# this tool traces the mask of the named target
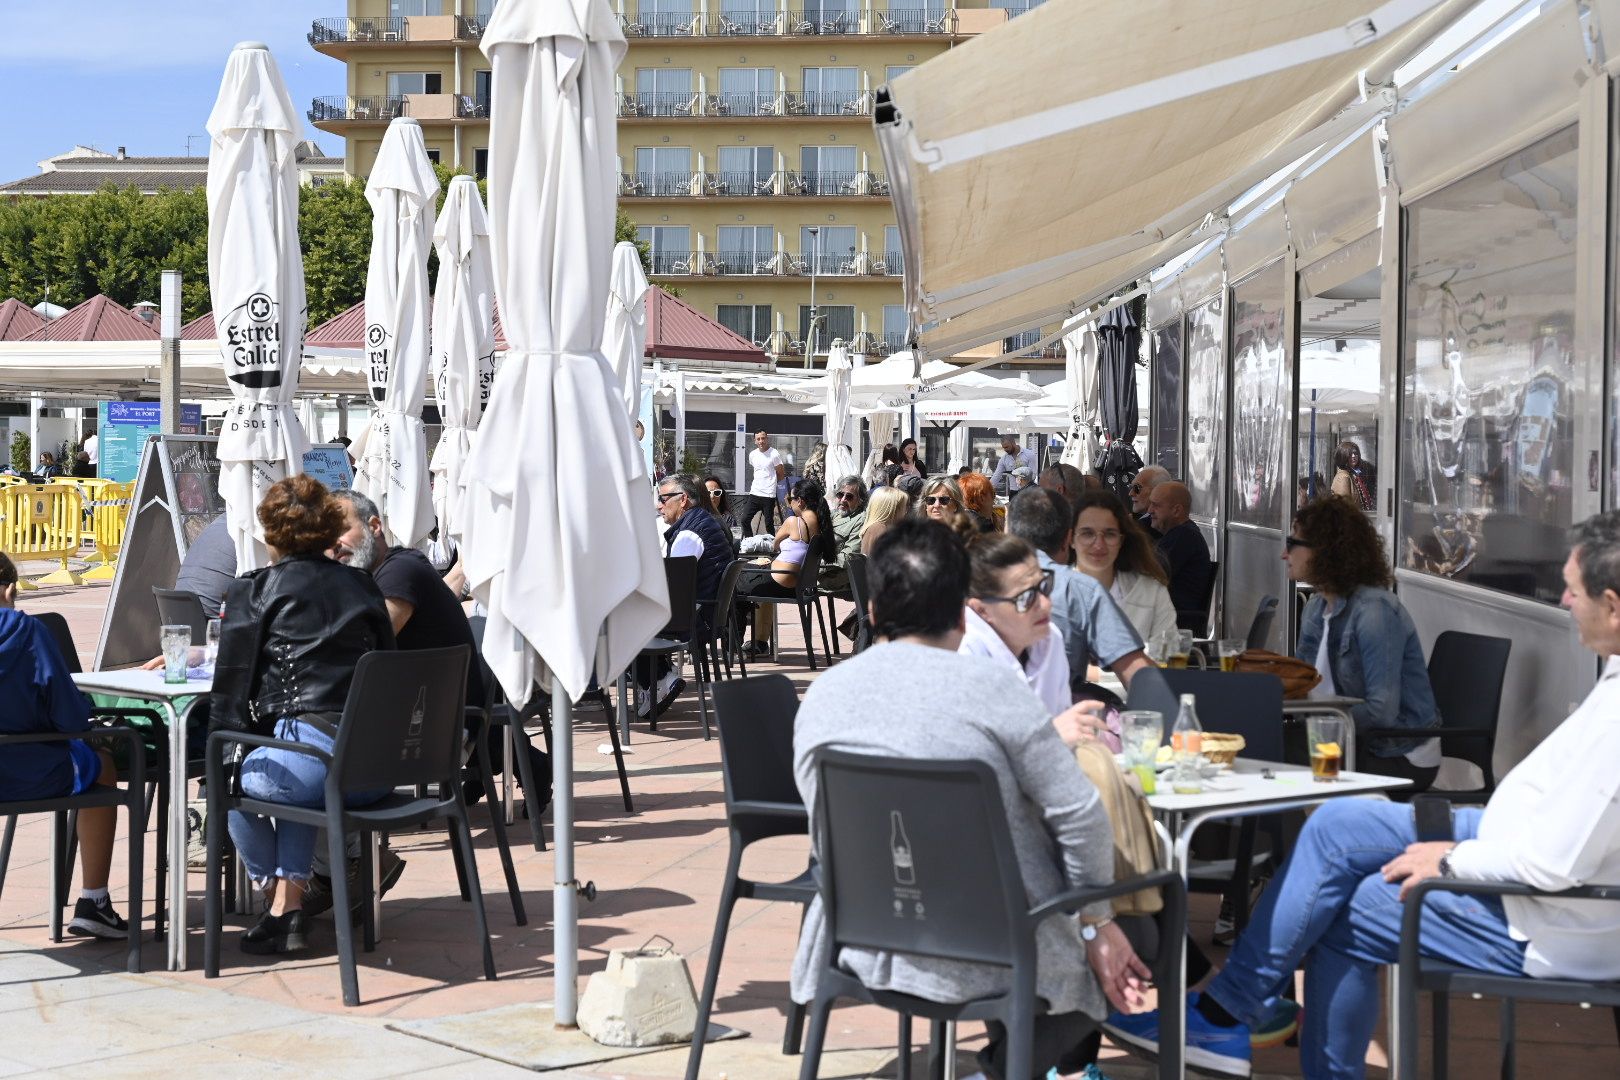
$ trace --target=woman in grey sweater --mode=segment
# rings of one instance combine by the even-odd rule
[[[798,787],[811,811],[815,836],[816,780],[812,755],[823,746],[878,756],[979,759],[996,772],[1028,898],[1033,905],[1069,888],[1110,884],[1113,879],[1113,832],[1099,796],[1053,728],[1047,711],[1015,671],[984,658],[958,654],[969,575],[967,553],[945,525],[922,519],[906,519],[884,533],[873,549],[868,576],[875,632],[889,639],[831,669],[811,684],[796,719],[794,754]],[[1035,1022],[1035,1059],[1041,1075],[1081,1039],[1109,1006],[1130,1012],[1139,1007],[1148,972],[1103,903],[1083,911],[1080,920],[1054,915],[1037,928],[1037,991],[1050,1011]],[[999,967],[872,950],[845,949],[839,962],[870,988],[897,991],[941,1002],[958,1002],[1007,990],[1007,971]],[[793,968],[792,998],[811,1001],[825,933],[819,899],[807,914]],[[991,1024],[992,1041],[980,1059],[989,1074],[999,1078],[1005,1034]],[[873,701],[885,701],[881,723],[873,723]],[[1082,942],[1081,925],[1096,928],[1089,941]],[[903,679],[905,695],[892,693]]]

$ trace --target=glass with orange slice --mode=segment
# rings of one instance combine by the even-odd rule
[[[1309,716],[1307,720],[1307,738],[1310,749],[1310,761],[1313,780],[1317,782],[1335,782],[1338,778],[1342,764],[1345,720],[1342,716]]]

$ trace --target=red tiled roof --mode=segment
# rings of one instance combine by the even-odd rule
[[[99,295],[80,304],[61,317],[38,328],[22,339],[31,342],[58,341],[95,342],[157,340],[160,336],[157,328],[104,295]]]
[[[35,313],[31,308],[14,298],[9,298],[0,304],[0,341],[11,341],[18,340],[46,325],[47,320]]]
[[[181,340],[212,340],[218,336],[213,314],[211,311],[182,326],[180,336]]]
[[[650,358],[769,363],[766,354],[751,342],[654,285],[646,295],[648,334],[645,355]]]
[[[654,285],[647,294],[648,334],[645,356],[650,358],[769,363],[766,354],[747,340]],[[361,349],[365,329],[365,307],[362,301],[310,331],[306,338],[306,346],[340,349]],[[497,347],[504,349],[506,345],[498,309],[495,324]]]

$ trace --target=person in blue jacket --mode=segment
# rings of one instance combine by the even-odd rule
[[[48,629],[38,620],[15,609],[19,575],[11,558],[0,552],[0,702],[0,734],[88,733],[91,705],[77,688]],[[110,755],[79,738],[74,741],[0,746],[0,802],[43,800],[83,793],[96,784],[117,785],[116,769]],[[82,871],[82,888],[68,932],[80,937],[127,938],[128,925],[111,906],[107,888],[116,824],[116,808],[98,807],[80,810],[77,815]]]

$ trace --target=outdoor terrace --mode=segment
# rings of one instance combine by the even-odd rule
[[[694,119],[704,117],[753,118],[809,118],[869,121],[873,97],[869,92],[788,90],[775,92],[709,94],[693,91],[632,91],[618,93],[618,117],[628,120]]]
[[[618,195],[627,198],[760,198],[783,197],[889,197],[890,189],[886,176],[872,171],[842,172],[799,172],[788,170],[768,172],[640,172],[621,174]]]
[[[800,38],[830,36],[895,36],[954,37],[960,34],[956,11],[937,7],[911,6],[907,7],[875,7],[870,10],[821,8],[799,9],[772,12],[735,10],[718,14],[655,12],[620,16],[621,27],[628,39],[699,38]]]
[[[309,121],[325,130],[338,131],[347,126],[374,124],[381,126],[400,116],[433,122],[456,121],[488,122],[489,116],[489,102],[472,95],[448,94],[428,94],[352,96],[338,95],[315,98],[307,113]]]
[[[849,278],[899,276],[902,272],[899,252],[879,254],[864,252],[838,254],[805,252],[763,252],[749,251],[719,252],[655,251],[650,255],[654,276],[712,276],[784,278],[802,278],[812,276]]]

